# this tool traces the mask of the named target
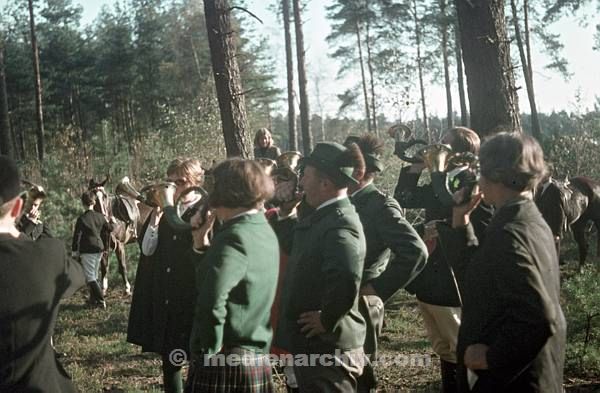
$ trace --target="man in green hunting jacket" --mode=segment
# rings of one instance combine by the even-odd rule
[[[383,194],[373,183],[376,173],[383,171],[383,165],[379,158],[384,149],[384,143],[374,135],[367,134],[360,137],[348,138],[347,142],[354,140],[361,150],[366,164],[364,172],[356,169],[353,175],[359,182],[349,187],[350,198],[360,217],[364,230],[367,248],[361,287],[359,308],[367,323],[367,335],[364,347],[365,352],[372,360],[376,360],[377,348],[377,338],[380,333],[383,321],[383,303],[413,280],[424,268],[428,255],[426,246],[412,226],[404,218],[400,206],[396,200]]]
[[[294,354],[322,354],[307,365],[295,363],[294,367],[300,392],[348,392],[356,390],[358,377],[362,374],[364,359],[363,345],[366,331],[365,321],[358,310],[358,295],[362,275],[366,246],[363,230],[359,217],[347,196],[347,186],[356,182],[352,175],[355,166],[364,167],[364,162],[357,145],[353,144],[348,148],[336,143],[318,143],[310,156],[304,159],[304,172],[300,182],[305,202],[316,210],[295,223],[282,295],[282,313],[276,335],[277,344],[289,350]],[[279,221],[273,224],[282,241],[282,234],[292,221],[285,216],[291,212],[281,209]],[[283,247],[289,242],[281,241]]]

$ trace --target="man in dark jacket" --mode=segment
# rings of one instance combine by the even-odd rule
[[[102,291],[98,282],[97,277],[99,266],[103,253],[107,248],[102,239],[103,233],[112,231],[112,227],[107,221],[104,215],[94,210],[94,206],[96,203],[96,195],[91,191],[87,191],[82,194],[81,199],[83,205],[86,209],[84,213],[78,218],[76,223],[72,241],[72,252],[74,257],[80,257],[83,265],[87,283],[90,291],[89,303],[93,306],[98,306],[102,308],[106,308],[106,303]]]
[[[365,171],[355,170],[353,176],[359,182],[349,186],[350,198],[360,217],[364,230],[367,247],[361,287],[359,308],[367,323],[367,334],[364,347],[365,352],[373,361],[377,357],[377,339],[381,331],[384,313],[383,303],[390,299],[394,294],[413,280],[424,268],[428,256],[426,246],[411,225],[404,219],[400,206],[396,200],[383,194],[373,183],[377,173],[383,171],[383,164],[379,159],[384,147],[383,141],[373,135],[367,134],[355,139],[365,159]]]
[[[55,357],[50,341],[55,325],[60,300],[84,285],[84,278],[81,266],[67,257],[64,246],[61,241],[50,238],[41,238],[34,242],[16,229],[16,221],[22,211],[23,201],[19,196],[20,190],[19,172],[14,162],[5,156],[0,156],[0,272],[0,287],[2,291],[0,298],[0,392],[33,392],[66,393],[76,391],[68,375]]]
[[[295,355],[319,355],[311,363],[294,365],[300,392],[348,392],[356,390],[358,377],[362,374],[364,361],[363,347],[366,329],[365,322],[358,309],[358,295],[362,275],[366,246],[363,230],[359,217],[347,196],[347,186],[357,181],[351,177],[355,166],[364,167],[359,149],[355,144],[348,149],[336,143],[318,143],[311,155],[304,160],[305,169],[300,185],[303,190],[306,203],[315,210],[307,216],[298,221],[293,230],[293,238],[283,287],[282,312],[276,335],[277,345],[290,351]],[[274,224],[279,237],[291,220],[282,220]],[[282,247],[286,247],[287,242],[281,241]],[[281,212],[280,218],[284,218],[286,212]]]
[[[451,206],[443,206],[431,184],[418,185],[419,178],[425,168],[425,164],[414,164],[402,168],[394,196],[403,208],[425,208],[425,225],[422,233],[429,250],[429,261],[423,270],[406,288],[410,293],[415,293],[425,326],[434,351],[440,356],[441,364],[442,389],[444,393],[456,393],[456,347],[461,315],[461,302],[459,290],[460,283],[453,270],[449,267],[446,254],[452,251],[453,245],[449,242],[443,242],[437,235],[437,226],[451,218]],[[464,127],[456,127],[446,131],[441,143],[450,145],[453,152],[469,152],[475,154],[479,153],[480,139],[474,131]],[[492,214],[491,208],[481,204],[473,214],[473,224],[478,234],[482,234]]]

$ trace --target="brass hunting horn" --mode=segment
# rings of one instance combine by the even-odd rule
[[[404,161],[411,163],[421,163],[422,159],[416,155],[410,155],[409,151],[414,148],[420,146],[425,146],[429,143],[422,139],[415,139],[413,136],[413,131],[405,124],[400,123],[393,126],[388,129],[388,135],[395,139],[395,145],[394,154]]]

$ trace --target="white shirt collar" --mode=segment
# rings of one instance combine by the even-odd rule
[[[342,195],[344,196],[339,196],[326,201],[317,207],[316,211],[317,210],[321,209],[329,205],[333,204],[346,198],[347,198],[347,195]]]
[[[372,180],[369,181],[369,182],[364,185],[364,186],[353,192],[350,196],[351,197],[353,197],[358,193],[371,184],[372,184]]]
[[[240,217],[244,215],[250,215],[259,213],[259,210],[255,208],[240,213],[230,218],[229,220],[234,219]]]

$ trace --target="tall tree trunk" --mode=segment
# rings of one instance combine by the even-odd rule
[[[12,142],[8,108],[8,99],[7,95],[5,71],[4,60],[4,44],[0,37],[0,154],[6,155],[12,158],[15,158]]]
[[[307,81],[305,65],[304,36],[303,38],[302,23],[300,5],[300,0],[293,0],[293,7],[295,28],[296,40],[296,49],[299,85],[300,105],[300,115],[302,134],[303,146],[304,154],[307,155],[312,151],[312,136],[310,128],[310,124],[309,105],[307,89]]]
[[[292,44],[290,20],[290,9],[289,0],[282,0],[283,19],[284,23],[286,60],[287,82],[288,108],[288,124],[289,146],[289,150],[296,151],[298,150],[298,138],[296,130],[295,92],[294,89],[294,70]]]
[[[373,130],[377,136],[378,134],[377,113],[376,104],[374,73],[372,62],[371,48],[370,37],[369,6],[369,0],[365,0],[366,14],[366,38],[365,42],[367,50],[367,62],[369,70],[370,80],[371,93],[372,117]]]
[[[480,136],[484,137],[502,129],[512,130],[516,132],[521,132],[520,117],[513,70],[510,57],[510,43],[507,37],[504,10],[504,0],[482,0],[475,2],[463,0],[455,0],[458,16],[470,106],[471,126]]]
[[[523,76],[525,81],[529,103],[530,104],[532,128],[532,135],[539,141],[541,141],[541,131],[533,87],[530,59],[527,58],[520,27],[519,19],[516,2],[515,0],[510,0],[516,39],[523,71]]]
[[[446,0],[439,0],[441,20],[441,38],[445,85],[446,94],[447,112],[447,127],[452,128],[454,124],[453,113],[453,109],[450,76],[448,50],[448,17],[446,13]]]
[[[368,94],[367,84],[364,66],[361,37],[360,30],[360,25],[358,20],[356,20],[355,23],[357,40],[357,44],[361,74],[362,81],[363,93],[365,105],[365,112],[367,123],[367,128],[368,132],[372,132],[372,127]]]
[[[459,26],[457,21],[454,26],[455,36],[455,53],[457,69],[457,81],[459,93],[459,97],[461,113],[461,125],[469,127],[469,116],[467,111],[466,98],[464,83],[464,75],[462,53],[460,35]]]
[[[36,121],[37,127],[36,131],[37,141],[37,155],[39,162],[43,161],[45,144],[44,143],[44,124],[42,104],[42,88],[40,72],[39,57],[35,28],[35,24],[33,8],[33,0],[28,0],[30,23],[30,34],[34,72],[35,99],[36,109]]]
[[[413,8],[413,12],[415,27],[415,34],[417,50],[417,63],[420,89],[422,108],[423,122],[424,130],[428,138],[428,142],[432,142],[432,138],[428,123],[428,119],[426,107],[425,94],[424,82],[423,75],[423,67],[421,55],[421,32],[418,17],[417,9],[416,0],[412,0]]]
[[[250,156],[248,150],[248,138],[246,134],[247,127],[247,119],[244,93],[242,89],[241,79],[236,56],[235,37],[230,18],[230,6],[228,0],[204,0],[204,6],[216,91],[219,104],[226,149],[228,157],[239,156],[246,158]]]

